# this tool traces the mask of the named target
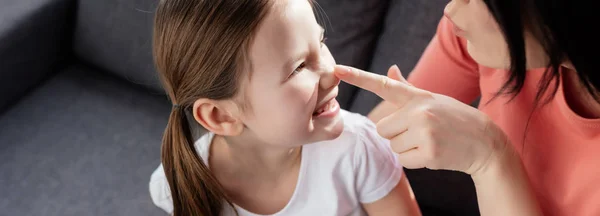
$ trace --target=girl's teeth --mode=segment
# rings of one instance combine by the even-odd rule
[[[322,113],[328,110],[333,109],[333,103],[329,102],[328,102],[324,107],[318,110],[316,110],[318,111],[314,113],[317,114],[317,115]]]

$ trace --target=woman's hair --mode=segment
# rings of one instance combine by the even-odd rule
[[[239,91],[242,73],[248,69],[249,61],[246,56],[255,31],[271,7],[270,0],[160,0],[154,20],[154,60],[165,89],[174,106],[172,110],[163,136],[161,156],[165,174],[168,181],[172,197],[175,216],[190,215],[219,215],[225,205],[232,205],[222,187],[196,152],[186,113],[197,99],[204,98],[219,100],[233,98]]]
[[[568,60],[575,68],[580,82],[595,99],[600,102],[597,90],[600,90],[600,74],[596,69],[599,46],[597,34],[592,34],[592,30],[598,25],[598,20],[596,1],[582,0],[484,0],[500,27],[503,33],[509,49],[511,67],[509,77],[498,93],[502,94],[507,93],[515,96],[520,92],[524,85],[526,75],[526,59],[524,34],[527,29],[540,43],[549,58],[548,68],[539,84],[539,88],[535,100],[536,106],[553,82],[551,92],[543,103],[550,101],[557,91],[560,81],[559,77],[561,64]]]

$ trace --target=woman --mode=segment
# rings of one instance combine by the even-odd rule
[[[600,163],[600,76],[593,66],[599,47],[598,41],[589,29],[598,24],[593,12],[595,1],[557,0],[453,0],[448,4],[435,36],[407,82],[402,78],[396,66],[387,71],[389,78],[343,66],[336,67],[336,75],[345,81],[378,94],[385,100],[371,112],[370,118],[377,123],[379,134],[391,140],[392,147],[399,155],[400,163],[409,168],[422,168],[456,170],[471,174],[476,187],[481,215],[600,215],[600,171],[597,167]],[[474,100],[478,95],[482,95],[478,111],[465,104]]]

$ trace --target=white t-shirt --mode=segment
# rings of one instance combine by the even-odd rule
[[[360,203],[371,203],[384,197],[397,185],[402,175],[402,168],[398,163],[389,145],[389,141],[379,136],[373,123],[364,116],[342,110],[341,114],[344,121],[344,129],[341,135],[336,139],[304,145],[302,150],[300,172],[295,191],[287,205],[275,215],[366,215]],[[161,164],[151,176],[150,185],[150,191],[153,202],[168,213],[172,213],[173,209],[169,187]],[[196,150],[207,165],[210,146],[214,134],[208,133],[195,142]],[[257,215],[235,205],[239,215]],[[223,215],[229,215],[234,214],[230,206],[226,208]]]

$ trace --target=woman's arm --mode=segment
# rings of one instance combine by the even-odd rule
[[[520,215],[527,216],[537,216],[542,214],[533,192],[519,156],[510,148],[503,151],[497,151],[503,153],[500,155],[494,155],[487,166],[472,175],[476,190],[481,215],[488,216]],[[508,142],[506,146],[512,145]]]
[[[397,186],[387,195],[383,198],[379,200],[372,203],[363,204],[363,208],[364,208],[368,215],[375,216],[420,216],[421,214],[415,198],[409,183],[404,173]]]

